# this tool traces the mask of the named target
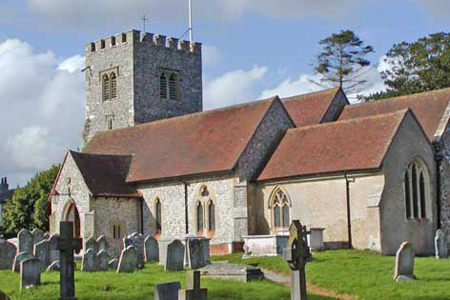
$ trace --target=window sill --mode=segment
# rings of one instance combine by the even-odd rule
[[[409,223],[428,223],[430,220],[426,218],[412,218],[410,219],[406,219],[406,222]]]

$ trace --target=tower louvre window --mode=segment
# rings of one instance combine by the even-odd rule
[[[112,72],[111,75],[111,99],[116,99],[117,95],[117,78],[115,72]]]
[[[117,89],[118,71],[119,71],[117,67],[112,69],[111,69],[100,73],[101,77],[102,95],[102,100],[105,101],[114,100],[118,98]]]
[[[180,93],[179,84],[180,80],[179,76],[179,72],[175,70],[162,69],[159,74],[159,91],[160,99],[169,100],[178,100],[180,97]]]
[[[167,79],[165,73],[162,73],[160,77],[160,95],[161,99],[167,99],[168,93],[167,89],[168,85],[167,84]]]
[[[172,100],[177,100],[177,78],[176,74],[171,74],[169,78],[169,98]]]
[[[104,74],[102,78],[103,96],[103,101],[106,101],[110,99],[110,80],[108,75],[106,74]]]

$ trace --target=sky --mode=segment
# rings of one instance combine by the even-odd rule
[[[188,28],[188,0],[0,0],[0,177],[8,177],[11,187],[22,186],[35,174],[61,162],[67,149],[77,150],[80,144],[84,117],[84,78],[81,70],[84,66],[84,44],[132,29],[143,30],[142,17],[145,13],[147,20],[146,31],[181,38]],[[368,45],[372,45],[376,52],[368,56],[372,64],[365,72],[367,83],[362,92],[366,94],[386,89],[379,73],[387,67],[382,56],[396,43],[415,40],[435,32],[450,31],[450,24],[446,15],[450,8],[450,1],[445,0],[251,0],[194,0],[194,39],[203,44],[203,56],[204,106],[207,110],[278,95],[282,97],[314,91],[322,88],[311,82],[320,79],[311,66],[315,56],[320,52],[319,41],[341,30],[351,29]]]

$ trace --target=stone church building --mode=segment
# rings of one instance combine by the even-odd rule
[[[74,220],[76,236],[85,237],[106,235],[115,254],[120,252],[124,235],[137,232],[163,239],[178,238],[188,235],[210,237],[211,253],[229,253],[243,249],[243,237],[282,234],[294,218],[311,228],[322,228],[326,248],[352,247],[359,249],[370,249],[392,255],[404,240],[412,242],[417,253],[433,253],[434,234],[437,228],[450,229],[449,182],[450,132],[447,128],[450,115],[450,89],[354,105],[350,105],[343,91],[339,88],[281,99],[277,97],[209,111],[202,112],[202,84],[201,45],[133,30],[86,45],[86,119],[83,136],[85,143],[82,152],[67,151],[51,194],[50,232],[57,232],[60,220]]]

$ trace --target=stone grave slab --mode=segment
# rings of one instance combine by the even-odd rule
[[[98,249],[98,253],[104,250],[108,253],[110,248],[109,243],[107,239],[104,235],[101,235],[97,240]]]
[[[95,254],[98,253],[98,244],[96,239],[92,237],[90,237],[86,240],[85,245],[84,252],[86,252],[90,249],[92,249],[92,250]]]
[[[16,246],[13,244],[5,240],[0,240],[0,270],[11,270],[13,266],[14,262],[14,259],[16,255]]]
[[[113,258],[115,259],[110,260],[108,264],[108,268],[111,269],[117,270],[119,260],[117,258]]]
[[[35,258],[29,258],[31,259],[26,259],[20,262],[20,290],[34,286],[40,285],[41,281],[41,271],[42,265],[40,260]]]
[[[159,261],[159,247],[157,239],[151,236],[147,236],[144,242],[145,256],[145,260],[148,261]]]
[[[137,263],[136,268],[140,269],[144,268],[145,258],[144,243],[144,239],[142,235],[137,233],[133,233],[124,239],[124,247],[133,246],[135,247],[137,254]]]
[[[58,271],[59,273],[60,269],[60,263],[59,261],[55,261],[49,265],[46,270],[46,271],[51,272]]]
[[[86,272],[96,272],[97,270],[97,256],[93,249],[92,248],[88,248],[86,252],[83,255],[82,262],[81,271]]]
[[[160,284],[155,284],[154,287],[154,300],[178,300],[178,293],[181,287],[180,282],[170,282],[172,283]]]
[[[109,255],[107,251],[103,249],[97,254],[96,260],[97,262],[97,271],[107,271],[109,266]]]
[[[34,245],[40,242],[45,239],[44,236],[44,232],[40,229],[34,229],[31,233],[33,237],[33,243]]]
[[[183,270],[184,264],[184,255],[185,247],[180,240],[175,240],[171,242],[171,243],[167,245],[167,252],[165,266],[165,270],[178,271],[179,271]]]
[[[133,246],[128,246],[127,248],[122,251],[119,261],[117,269],[117,273],[132,273],[136,267],[137,263],[137,251],[135,247]]]
[[[34,251],[33,253],[35,257],[41,261],[41,269],[42,271],[46,270],[49,265],[50,257],[49,245],[49,241],[47,240],[43,240],[34,245]]]
[[[412,248],[412,246],[409,242],[405,242],[401,244],[401,245],[396,255],[396,261],[394,273],[394,278],[397,282],[408,281],[416,280],[416,276],[414,274],[414,264],[415,254]]]
[[[17,237],[18,237],[18,253],[25,252],[32,253],[33,251],[33,236],[29,230],[27,229],[23,229],[21,230],[20,230]]]
[[[188,254],[188,264],[191,269],[198,269],[203,267],[208,264],[209,254],[209,248],[207,244],[209,241],[205,239],[188,239],[186,242],[188,246],[187,248]]]
[[[49,264],[50,266],[53,262],[61,260],[60,259],[60,252],[58,249],[58,245],[59,235],[57,234],[52,234],[49,239]]]
[[[435,240],[435,251],[436,257],[437,259],[448,258],[448,238],[444,231],[440,229],[438,229],[436,233]]]
[[[264,279],[264,274],[260,268],[255,267],[247,265],[239,264],[231,264],[225,261],[223,262],[218,261],[208,265],[200,269],[202,277],[210,279],[218,279],[239,281],[244,282],[248,282],[260,280]]]
[[[20,262],[24,260],[34,258],[34,257],[31,253],[27,252],[22,252],[18,254],[17,254],[14,259],[13,268],[12,270],[15,272],[19,272],[20,270]]]

